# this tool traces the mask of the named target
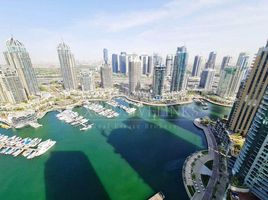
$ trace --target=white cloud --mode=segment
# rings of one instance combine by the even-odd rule
[[[147,53],[158,52],[163,54],[175,52],[177,46],[186,45],[192,58],[196,54],[203,54],[206,58],[209,51],[215,50],[219,53],[218,62],[220,62],[222,55],[229,54],[235,56],[241,51],[248,51],[253,55],[260,46],[264,45],[267,38],[268,26],[266,26],[268,19],[268,5],[265,0],[252,1],[232,0],[174,0],[164,4],[157,8],[117,12],[93,13],[94,16],[81,18],[67,27],[59,27],[58,30],[51,30],[48,28],[38,27],[29,30],[29,35],[17,36],[26,46],[29,51],[34,62],[37,61],[52,60],[57,62],[56,46],[62,37],[71,47],[76,59],[83,60],[101,59],[102,52],[102,48],[106,47],[112,52],[118,52],[123,51],[141,53]]]

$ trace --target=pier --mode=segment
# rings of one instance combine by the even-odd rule
[[[31,159],[35,157],[37,157],[43,154],[47,151],[53,146],[55,145],[56,141],[53,141],[49,139],[45,141],[41,142],[43,140],[39,138],[30,139],[32,138],[23,138],[15,136],[9,137],[5,135],[0,134],[0,154],[11,155],[15,157],[19,155],[21,155],[27,158],[27,159]]]
[[[89,129],[93,127],[91,126],[94,124],[88,124],[88,122],[89,120],[84,118],[84,117],[78,115],[78,113],[71,110],[64,110],[56,115],[56,117],[60,120],[65,122],[73,126],[82,126],[82,128],[80,128],[80,131],[84,131]]]

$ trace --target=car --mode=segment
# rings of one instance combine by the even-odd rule
[[[200,190],[197,190],[198,193],[200,193]]]
[[[204,191],[205,191],[205,188],[201,189]]]

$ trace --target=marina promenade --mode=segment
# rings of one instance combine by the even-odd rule
[[[202,129],[206,137],[208,148],[208,152],[204,155],[201,151],[193,154],[188,157],[185,161],[182,172],[183,174],[184,185],[188,195],[190,199],[195,200],[204,200],[211,199],[214,187],[216,183],[219,178],[219,155],[215,151],[217,148],[217,144],[215,138],[210,129],[210,128],[205,126],[200,123],[201,119],[198,118],[193,121],[194,125],[200,129]],[[205,189],[201,190],[199,189],[203,187],[203,183],[201,181],[201,174],[205,174],[203,173],[211,175],[210,176],[208,183]],[[212,171],[209,170],[203,165],[210,160],[214,160],[213,161]],[[196,189],[191,193],[190,191],[189,186]]]
[[[113,95],[111,99],[118,97],[123,97],[130,101],[141,104],[151,106],[160,106],[160,107],[180,105],[189,104],[193,102],[192,99],[188,101],[184,101],[173,103],[159,103],[147,102],[134,99],[131,98],[125,95]]]
[[[212,175],[211,176],[208,183],[207,187],[203,196],[202,199],[203,200],[211,199],[214,187],[219,178],[219,155],[214,151],[217,149],[217,145],[216,140],[212,132],[211,131],[209,126],[207,127],[201,124],[200,121],[202,120],[198,119],[195,119],[194,122],[195,126],[196,126],[204,131],[206,138],[207,141],[209,154],[210,154],[214,157],[213,158]]]

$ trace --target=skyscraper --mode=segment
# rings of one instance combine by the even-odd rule
[[[220,97],[225,98],[234,98],[239,88],[239,86],[241,82],[241,78],[243,74],[243,70],[238,67],[234,66],[229,66],[227,67],[226,67],[221,71],[219,85],[218,83],[217,93]]]
[[[72,54],[69,46],[63,42],[58,45],[57,50],[60,64],[62,77],[63,77],[63,85],[65,90],[76,90],[77,88],[77,81],[75,69],[75,60],[73,54]]]
[[[153,96],[156,98],[158,98],[162,96],[163,89],[165,77],[165,69],[166,69],[165,65],[161,64],[157,64],[154,68],[153,83]]]
[[[94,76],[92,72],[89,70],[82,70],[80,73],[81,87],[82,91],[93,91],[95,88]]]
[[[250,188],[250,191],[255,195],[262,200],[267,199],[268,195],[268,164],[267,160],[268,154],[268,89],[267,87],[263,96],[262,101],[258,107],[258,110],[255,115],[254,120],[249,122],[251,125],[246,138],[245,142],[235,163],[232,171],[235,176]]]
[[[13,97],[11,93],[8,89],[7,86],[4,81],[4,75],[1,69],[0,70],[0,102],[3,103],[16,103],[14,102],[13,101]]]
[[[232,131],[242,134],[244,137],[247,133],[249,128],[258,107],[260,103],[261,99],[268,84],[267,74],[268,72],[268,41],[266,47],[260,48],[257,54],[250,73],[246,80],[242,85],[239,90],[238,94],[231,111],[228,122],[227,124]]]
[[[128,57],[126,53],[127,52],[121,52],[120,57],[119,55],[120,69],[120,73],[127,74],[128,72]]]
[[[1,91],[0,97],[2,102],[15,103],[20,103],[27,100],[28,99],[24,88],[20,79],[15,69],[11,67],[7,67],[5,68],[1,68],[0,71],[0,93]]]
[[[239,55],[236,65],[236,66],[240,66],[238,67],[245,69],[248,67],[249,55],[247,53],[243,52],[242,51]]]
[[[249,73],[248,69],[249,55],[247,53],[243,52],[242,51],[239,55],[236,65],[243,70],[242,80],[243,80],[246,78],[248,71]]]
[[[142,69],[142,74],[146,75],[148,72],[148,56],[146,55],[141,55],[140,57]]]
[[[118,55],[116,54],[112,54],[112,69],[113,73],[118,73],[119,68],[117,67],[119,67],[118,62]]]
[[[200,76],[201,68],[201,64],[202,60],[201,56],[196,55],[194,59],[194,62],[192,70],[192,76]]]
[[[213,69],[215,68],[216,56],[216,52],[212,51],[213,52],[210,52],[208,60],[206,63],[206,64],[205,68],[208,69],[208,68]]]
[[[231,57],[229,56],[224,56],[221,64],[221,70],[222,70],[229,65],[229,63],[231,59]]]
[[[103,65],[100,70],[101,70],[101,87],[105,89],[107,88],[111,88],[113,87],[112,76],[112,70],[109,66],[108,64],[103,64]]]
[[[17,40],[16,41],[13,37],[7,41],[6,44],[7,51],[4,54],[7,64],[8,65],[12,68],[15,69],[18,76],[27,95],[27,96],[32,95],[36,95],[39,91],[37,80],[34,71],[29,54],[23,44]]]
[[[140,60],[137,55],[134,54],[129,57],[129,93],[132,93],[138,90],[139,90],[140,86],[141,72],[141,64]]]
[[[166,57],[166,66],[165,75],[170,76],[171,74],[171,73],[173,66],[172,67],[173,63],[173,55],[172,54],[168,54]]]
[[[212,89],[212,85],[214,80],[215,72],[215,70],[210,68],[206,68],[208,69],[204,69],[201,74],[200,82],[199,87],[205,89],[203,90],[210,91]]]
[[[152,75],[153,69],[153,56],[148,56],[148,66],[147,73],[148,75]]]
[[[170,88],[170,92],[176,91],[180,91],[185,88],[183,88],[183,82],[185,81],[186,67],[187,67],[188,55],[187,50],[185,46],[181,46],[183,47],[178,47],[177,50],[174,60],[174,64],[173,68],[172,77]]]
[[[108,49],[104,48],[103,51],[103,56],[104,64],[108,64]]]

